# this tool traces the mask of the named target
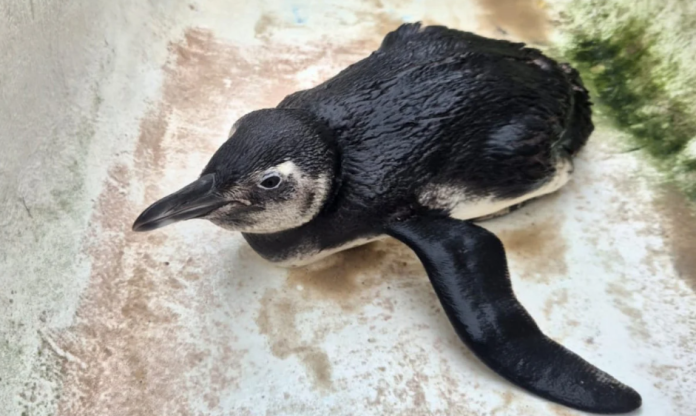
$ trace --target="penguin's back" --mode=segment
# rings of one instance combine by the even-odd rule
[[[418,197],[425,187],[442,186],[464,190],[474,198],[489,197],[512,199],[528,194],[554,178],[559,163],[573,154],[583,145],[592,130],[588,96],[576,72],[521,44],[484,38],[473,34],[436,26],[422,28],[419,24],[406,24],[386,36],[378,50],[316,87],[289,95],[278,106],[282,108],[299,108],[309,111],[332,130],[341,149],[343,184],[342,195],[365,204],[398,205]]]

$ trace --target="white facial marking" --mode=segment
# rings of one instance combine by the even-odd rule
[[[208,217],[221,227],[236,231],[255,233],[270,233],[282,231],[300,226],[312,220],[320,211],[327,197],[331,183],[331,178],[327,175],[320,175],[316,177],[309,177],[301,168],[291,161],[286,161],[263,172],[258,172],[252,176],[251,182],[245,186],[259,186],[265,176],[271,174],[278,174],[283,179],[277,188],[266,189],[262,187],[261,192],[284,192],[283,186],[292,186],[292,194],[282,200],[275,200],[271,198],[265,203],[262,210],[245,214],[243,223],[237,224],[232,224],[216,220],[223,218],[227,215],[233,213],[234,209],[222,207]],[[245,197],[234,189],[225,195],[232,200],[240,201]]]
[[[288,176],[295,173],[299,172],[299,168],[291,161],[286,161],[275,167],[274,170],[276,170],[283,175],[287,177]]]

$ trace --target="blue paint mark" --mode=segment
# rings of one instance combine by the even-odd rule
[[[414,16],[410,15],[403,15],[402,17],[402,21],[405,22],[410,22],[414,21]]]
[[[295,23],[299,24],[303,24],[306,23],[306,18],[302,17],[299,12],[299,7],[295,6],[292,6],[292,11],[294,16],[295,22]]]

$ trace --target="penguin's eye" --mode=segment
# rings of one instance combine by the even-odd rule
[[[259,185],[261,188],[266,189],[273,189],[278,187],[282,181],[282,178],[276,173],[270,173],[265,176]]]

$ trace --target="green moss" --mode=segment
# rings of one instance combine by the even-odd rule
[[[594,22],[589,20],[581,24],[568,25],[566,29],[570,40],[561,47],[561,55],[578,69],[591,92],[598,109],[619,128],[629,133],[639,148],[644,149],[652,158],[692,199],[696,199],[696,158],[685,150],[691,140],[696,140],[696,119],[687,102],[675,96],[670,87],[680,75],[678,66],[667,65],[663,57],[655,53],[662,45],[657,37],[649,31],[650,23],[640,18],[632,18],[616,21],[610,13],[596,13]]]

